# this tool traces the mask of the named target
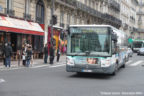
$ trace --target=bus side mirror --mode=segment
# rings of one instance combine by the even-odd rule
[[[113,33],[112,34],[112,40],[116,42],[117,42],[117,35]]]
[[[67,30],[69,36],[70,34],[70,28],[68,26]]]

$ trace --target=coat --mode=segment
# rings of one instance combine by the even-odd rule
[[[9,44],[8,46],[5,46],[3,50],[4,53],[3,53],[5,57],[11,57],[12,55],[12,48]]]

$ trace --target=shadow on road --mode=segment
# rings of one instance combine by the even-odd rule
[[[119,76],[121,72],[125,70],[126,69],[121,68],[117,71],[116,75],[105,74],[95,73],[76,73],[68,77],[73,78],[83,78],[94,79],[107,80],[117,78],[117,76]]]
[[[82,78],[95,79],[112,79],[114,77],[111,75],[106,74],[102,74],[90,73],[78,73],[74,74],[68,77],[73,78]]]

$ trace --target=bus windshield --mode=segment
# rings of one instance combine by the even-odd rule
[[[91,27],[90,28],[84,27],[73,27],[75,28],[70,28],[70,44],[67,46],[71,46],[69,48],[69,53],[74,53],[72,54],[78,55],[82,54],[85,55],[87,51],[90,54],[88,55],[93,55],[98,56],[103,55],[101,56],[106,56],[110,55],[111,50],[110,43],[111,45],[110,39],[110,35],[108,31],[108,28],[104,27],[93,27],[95,28]]]
[[[141,48],[143,43],[144,42],[133,42],[133,48]]]

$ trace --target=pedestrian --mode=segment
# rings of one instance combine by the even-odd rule
[[[32,53],[32,46],[30,45],[29,44],[26,52],[27,56],[26,54],[26,67],[29,67],[31,59]]]
[[[44,51],[44,63],[47,63],[48,55],[48,46],[49,45],[45,44]]]
[[[53,64],[54,56],[54,46],[52,44],[50,47],[50,64]]]
[[[22,56],[23,66],[26,66],[26,52],[27,48],[26,43],[24,46],[23,44],[22,52]]]
[[[57,53],[57,62],[59,62],[61,51],[60,53],[60,48],[58,46]]]
[[[12,48],[10,42],[8,44],[6,41],[4,48],[4,54],[5,66],[7,67],[11,67],[11,60],[12,52]]]

